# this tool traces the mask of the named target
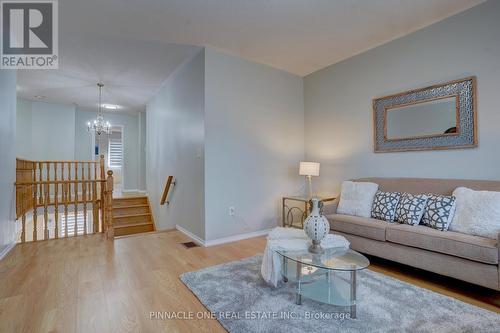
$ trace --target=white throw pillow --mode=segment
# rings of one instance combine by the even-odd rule
[[[495,239],[497,238],[500,231],[500,192],[488,191],[476,191],[463,187],[459,187],[453,192],[453,196],[456,197],[456,210],[455,215],[451,224],[448,230],[463,233]]]
[[[340,214],[364,217],[371,217],[371,212],[372,206],[376,193],[378,190],[378,184],[367,182],[359,182],[345,181],[342,183],[340,199],[336,213]]]

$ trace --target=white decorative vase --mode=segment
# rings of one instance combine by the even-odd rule
[[[306,219],[304,225],[304,230],[308,237],[312,240],[312,244],[309,248],[310,253],[323,253],[324,251],[320,245],[322,239],[328,234],[329,230],[329,223],[325,216],[323,216],[320,210],[319,199],[313,197],[312,202],[312,210],[310,214]]]

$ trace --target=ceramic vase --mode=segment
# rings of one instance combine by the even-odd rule
[[[324,251],[320,245],[323,238],[328,234],[329,230],[329,223],[325,216],[322,215],[320,207],[320,200],[316,198],[311,199],[312,205],[312,209],[310,215],[306,219],[304,225],[304,230],[307,235],[311,240],[312,244],[309,248],[310,253],[323,253]]]

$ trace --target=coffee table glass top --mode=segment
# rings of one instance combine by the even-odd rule
[[[323,254],[317,254],[311,253],[307,250],[299,251],[288,251],[276,250],[280,255],[286,258],[305,265],[329,270],[348,271],[354,271],[361,270],[369,266],[370,262],[365,256],[353,250],[345,248],[330,248],[325,250]]]
[[[315,254],[311,253],[307,250],[295,251],[276,251],[282,258],[281,274],[284,282],[289,285],[294,285],[296,289],[296,304],[300,305],[302,301],[302,296],[320,302],[332,305],[348,307],[351,318],[356,318],[356,305],[357,301],[356,292],[356,278],[357,272],[369,266],[369,260],[361,254],[353,250],[346,248],[331,248],[326,250],[321,254]]]

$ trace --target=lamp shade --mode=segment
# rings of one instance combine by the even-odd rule
[[[300,162],[299,173],[300,175],[305,176],[319,176],[320,164],[321,163],[313,162]]]

